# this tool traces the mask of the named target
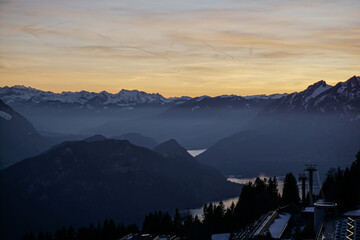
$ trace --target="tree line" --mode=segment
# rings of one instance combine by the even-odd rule
[[[340,213],[343,213],[354,209],[360,205],[360,151],[356,156],[356,160],[352,164],[349,169],[349,166],[343,170],[339,168],[337,169],[332,168],[328,171],[326,179],[323,185],[321,190],[327,200],[336,202],[338,205],[338,209]]]
[[[130,233],[136,233],[140,232],[138,226],[135,224],[125,226],[124,224],[117,224],[112,220],[106,219],[103,223],[99,223],[96,227],[92,224],[88,227],[82,227],[77,229],[77,231],[71,226],[67,227],[67,229],[64,225],[61,229],[56,230],[54,234],[47,232],[43,233],[41,231],[36,235],[32,232],[23,236],[21,240],[103,240],[113,240],[118,239]]]
[[[189,213],[184,216],[182,216],[177,208],[173,216],[168,212],[159,211],[151,212],[145,216],[142,226],[141,232],[136,224],[126,226],[123,224],[116,225],[113,220],[105,220],[103,224],[98,224],[98,226],[91,225],[86,228],[82,227],[75,231],[73,227],[59,229],[53,234],[40,232],[36,237],[33,233],[25,235],[22,240],[114,240],[131,233],[142,233],[158,235],[174,235],[181,236],[186,239],[209,239],[212,234],[228,232],[232,235],[258,219],[263,215],[282,206],[290,204],[301,206],[297,181],[294,175],[291,172],[286,174],[283,188],[282,195],[279,194],[278,187],[278,182],[276,177],[262,179],[258,177],[254,182],[250,182],[244,185],[236,204],[232,203],[227,209],[221,200],[218,204],[204,204],[202,216],[193,216]],[[356,156],[356,160],[352,165],[344,170],[338,169],[329,169],[327,177],[320,191],[328,200],[337,202],[340,212],[344,212],[353,209],[360,204],[360,151]]]
[[[161,235],[173,235],[182,236],[187,239],[208,239],[214,233],[230,232],[235,233],[238,229],[246,227],[245,226],[269,211],[277,208],[283,204],[293,202],[298,205],[298,200],[294,195],[298,194],[298,189],[296,184],[296,180],[292,173],[288,173],[285,178],[283,193],[284,193],[282,198],[278,191],[278,183],[276,177],[265,179],[256,178],[254,183],[250,182],[244,185],[237,203],[233,203],[226,209],[222,201],[217,204],[210,203],[204,205],[201,219],[197,216],[193,216],[189,213],[183,217],[177,208],[173,217],[167,212],[159,211],[151,212],[145,216],[142,226],[142,233]],[[122,237],[130,233],[140,233],[139,229],[136,224],[126,226],[123,224],[116,225],[113,220],[106,220],[100,225],[79,228],[76,232],[72,226],[66,228],[64,227],[58,230],[53,234],[40,232],[36,236],[33,232],[23,236],[22,240],[114,240]]]

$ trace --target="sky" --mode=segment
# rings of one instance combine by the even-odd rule
[[[115,93],[123,89],[136,89],[148,92],[158,92],[167,97],[185,95],[189,96],[234,94],[241,95],[268,94],[301,91],[311,84],[323,79],[330,85],[359,74],[360,66],[360,0],[325,0],[321,1],[291,0],[98,0],[0,0],[0,86],[23,85],[54,92],[83,90],[99,92],[104,90]]]

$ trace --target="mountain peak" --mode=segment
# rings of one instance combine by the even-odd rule
[[[29,86],[28,87],[23,85],[15,85],[11,88],[18,89],[33,90],[39,90],[34,88],[33,88]]]
[[[159,153],[167,157],[182,156],[189,158],[188,157],[192,158],[192,156],[187,152],[185,148],[183,148],[175,139],[171,139],[169,140],[164,142],[160,144],[156,147],[155,146],[154,151]]]
[[[145,136],[139,133],[134,132],[130,132],[122,135],[118,137],[116,137],[116,139],[120,139],[127,140],[131,143],[138,146],[145,147],[151,149],[152,149],[159,144],[152,138],[147,136]]]
[[[345,83],[348,83],[353,85],[356,84],[354,85],[359,85],[360,83],[360,76],[358,76],[354,75],[354,76],[347,80]]]
[[[83,139],[85,140],[82,141],[89,142],[93,142],[106,140],[107,138],[102,135],[98,134],[93,136]]]
[[[306,100],[317,97],[319,95],[323,92],[331,88],[333,86],[328,85],[324,80],[321,80],[309,86],[304,92],[306,96]]]
[[[321,80],[317,82],[312,85],[313,86],[327,86],[327,83],[323,80]]]

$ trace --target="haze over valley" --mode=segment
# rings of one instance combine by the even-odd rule
[[[29,153],[16,158],[16,150],[7,152],[13,152],[14,157],[4,158],[4,163],[11,161],[18,161],[34,152],[40,153],[52,144],[59,143],[64,140],[79,140],[89,136],[100,134],[108,138],[121,139],[128,139],[134,143],[152,149],[158,143],[171,139],[175,139],[188,150],[208,149],[197,157],[202,162],[216,167],[226,175],[233,174],[252,176],[262,173],[280,175],[284,161],[292,168],[301,170],[304,162],[311,162],[325,166],[329,164],[348,164],[354,151],[360,146],[359,129],[360,113],[359,88],[359,77],[355,76],[332,87],[324,81],[320,81],[299,92],[284,94],[245,96],[227,95],[215,97],[204,96],[192,98],[188,97],[166,98],[158,94],[150,94],[136,90],[121,90],[118,94],[82,92],[73,92],[53,93],[20,86],[0,88],[0,98],[7,104],[25,116],[19,124],[25,126],[23,132],[33,132],[38,139],[33,141],[34,147]],[[260,162],[261,169],[255,164],[248,163]],[[4,124],[13,122],[3,119]],[[37,143],[46,138],[47,142]],[[36,130],[31,126],[30,122],[35,126]]]
[[[93,1],[77,0],[47,1],[4,0],[0,5],[0,239],[10,240],[222,240],[279,239],[358,239],[360,222],[360,78],[359,17],[360,1],[258,0],[254,1],[212,0],[191,1],[157,0],[113,0]]]
[[[0,88],[1,108],[1,166],[3,206],[1,215],[7,222],[6,228],[9,235],[20,228],[23,233],[28,231],[46,229],[53,231],[63,223],[70,223],[76,226],[83,226],[108,217],[127,223],[140,221],[147,212],[157,209],[170,211],[175,208],[193,209],[205,203],[237,196],[242,186],[226,180],[228,175],[240,175],[244,177],[255,177],[261,174],[280,177],[289,168],[295,173],[302,172],[305,163],[317,164],[320,169],[325,169],[329,166],[345,167],[352,163],[353,154],[360,147],[360,77],[354,76],[333,86],[327,85],[325,81],[319,81],[302,91],[286,94],[247,96],[243,97],[232,95],[213,97],[204,96],[192,98],[188,97],[168,98],[135,90],[131,91],[122,90],[118,94],[79,92],[52,93],[21,86],[6,87]],[[137,201],[146,196],[147,204],[138,205]],[[35,213],[39,216],[38,220],[30,220]],[[18,223],[19,216],[24,220],[24,226]],[[325,171],[321,171],[320,177],[325,178]],[[96,204],[97,208],[90,211],[92,204]],[[197,157],[191,156],[186,149]]]

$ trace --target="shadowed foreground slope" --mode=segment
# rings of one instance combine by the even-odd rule
[[[65,142],[38,156],[26,159],[0,172],[1,176],[1,218],[4,237],[12,237],[14,233],[19,234],[30,231],[47,230],[51,231],[60,225],[72,224],[74,226],[86,225],[99,222],[106,218],[110,218],[127,223],[142,220],[144,215],[151,210],[160,209],[173,211],[176,207],[184,209],[200,205],[206,201],[219,199],[239,194],[240,186],[227,182],[222,175],[215,170],[199,163],[191,156],[172,158],[165,157],[151,150],[133,145],[126,140],[104,140],[92,142],[79,141],[75,142]],[[171,146],[181,147],[175,142],[171,142]]]

